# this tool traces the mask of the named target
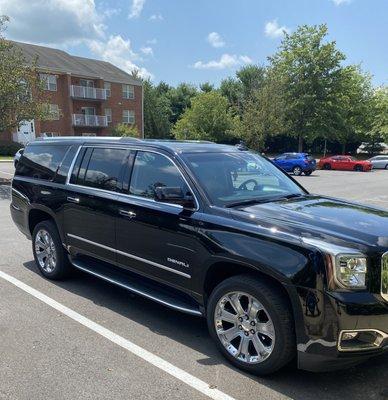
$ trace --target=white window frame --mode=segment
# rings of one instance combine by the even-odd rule
[[[92,115],[96,115],[96,108],[94,107],[81,107],[81,114],[90,116]],[[90,110],[93,109],[93,114],[86,113],[86,110]],[[85,113],[83,112],[85,109]]]
[[[135,114],[134,110],[123,110],[122,115],[122,120],[124,124],[134,125],[135,123]]]
[[[104,82],[104,88],[106,92],[106,96],[107,98],[111,97],[111,82]]]
[[[107,123],[110,124],[108,123],[112,123],[112,109],[110,108],[105,108],[105,115],[107,119]]]
[[[122,84],[122,97],[125,99],[134,99],[135,97],[135,90],[134,85],[126,84]]]
[[[80,86],[84,87],[93,88],[94,88],[95,82],[94,84],[94,80],[81,78],[79,82],[80,82]],[[83,82],[84,84],[81,83]],[[90,84],[91,82],[91,86]]]
[[[41,80],[44,84],[44,89],[50,91],[57,91],[57,76],[52,74],[43,74],[43,73],[39,75]]]

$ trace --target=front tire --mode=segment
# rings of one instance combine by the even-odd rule
[[[48,279],[57,280],[63,279],[70,273],[71,267],[57,229],[56,225],[51,220],[47,220],[37,224],[33,230],[32,241],[33,254],[37,265],[42,275]]]
[[[209,331],[219,350],[232,364],[239,368],[256,375],[264,375],[273,373],[287,364],[294,358],[296,350],[294,324],[291,310],[287,299],[280,289],[273,285],[262,281],[257,277],[249,275],[239,275],[225,280],[216,287],[210,296],[207,308],[207,320]]]
[[[323,166],[323,169],[326,170],[331,170],[331,164],[327,163],[326,162]]]

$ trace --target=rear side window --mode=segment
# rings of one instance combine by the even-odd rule
[[[71,183],[75,183],[79,185],[101,189],[111,191],[116,191],[121,189],[121,176],[123,169],[128,163],[129,150],[124,149],[104,148],[89,148],[81,155],[82,159],[78,174],[78,176],[72,176]]]
[[[69,147],[70,146],[58,145],[37,145],[35,144],[27,146],[17,166],[16,175],[51,181],[53,180]]]
[[[181,187],[185,194],[189,189],[181,174],[175,165],[166,157],[160,154],[149,152],[138,151],[136,156],[133,168],[130,186],[130,194],[150,198],[155,198],[155,188],[160,187]]]

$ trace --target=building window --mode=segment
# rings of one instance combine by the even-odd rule
[[[60,116],[59,108],[57,104],[48,104],[48,108],[49,118],[47,119],[52,120],[59,120]]]
[[[106,95],[107,99],[109,97],[111,97],[111,83],[109,82],[104,82],[104,88],[106,91]]]
[[[45,90],[53,91],[57,91],[57,78],[55,75],[45,74],[40,74],[40,78],[43,83],[43,86]]]
[[[84,79],[80,79],[80,86],[94,88],[94,81],[92,80]]]
[[[110,108],[106,108],[105,111],[105,115],[107,118],[107,122],[108,124],[112,122],[112,110]]]
[[[134,87],[133,85],[123,84],[122,87],[122,94],[124,99],[134,99],[135,95],[134,94]]]
[[[135,115],[133,110],[123,110],[123,123],[128,124],[132,124],[132,126],[135,122]]]

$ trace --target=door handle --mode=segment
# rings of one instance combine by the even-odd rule
[[[67,199],[67,201],[78,204],[79,202],[80,204],[80,199],[76,197],[74,197],[68,196]]]
[[[119,214],[126,217],[131,219],[136,217],[136,213],[132,211],[129,211],[120,209],[119,212]]]

